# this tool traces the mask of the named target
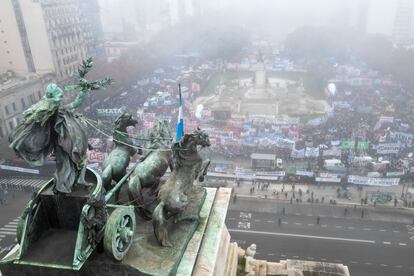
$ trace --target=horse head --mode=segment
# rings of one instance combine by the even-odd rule
[[[169,124],[167,120],[158,120],[157,124],[154,127],[150,134],[151,146],[151,147],[155,147],[157,148],[161,146],[166,145],[171,141],[171,135],[170,128]]]
[[[200,146],[203,147],[208,147],[210,146],[210,142],[208,134],[204,131],[198,128],[189,134],[184,134],[184,135],[181,140],[180,143],[183,148],[188,148]]]
[[[123,113],[116,119],[115,124],[115,128],[117,131],[121,131],[125,132],[127,128],[127,127],[132,126],[137,126],[135,125],[139,122],[136,120],[135,120],[129,112],[125,110],[123,110]]]

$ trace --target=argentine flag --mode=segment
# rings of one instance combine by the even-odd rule
[[[176,135],[176,141],[179,141],[183,135],[184,133],[184,129],[183,112],[183,107],[181,91],[181,86],[179,83],[179,110],[177,126]]]

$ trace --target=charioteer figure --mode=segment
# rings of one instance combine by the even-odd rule
[[[60,193],[71,193],[74,184],[87,185],[85,178],[88,142],[80,114],[75,113],[75,109],[79,108],[85,101],[88,92],[92,90],[96,90],[107,87],[112,81],[110,78],[89,82],[85,78],[86,74],[92,69],[92,58],[82,62],[82,64],[75,75],[79,78],[79,85],[69,86],[66,90],[78,90],[80,91],[74,101],[66,105],[62,104],[64,91],[54,83],[48,84],[45,94],[42,99],[23,113],[23,120],[12,132],[9,138],[10,142],[10,146],[16,153],[20,157],[33,166],[42,166],[46,157],[52,153],[56,156],[56,170],[54,176],[55,182],[54,191]]]

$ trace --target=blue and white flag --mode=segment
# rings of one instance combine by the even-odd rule
[[[184,133],[184,129],[183,110],[183,105],[181,91],[181,86],[179,83],[179,110],[177,126],[176,135],[176,141],[179,141],[183,135]]]

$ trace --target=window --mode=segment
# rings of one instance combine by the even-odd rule
[[[16,105],[14,101],[12,104],[13,110],[15,113],[17,110]]]
[[[25,100],[24,98],[21,98],[21,101],[22,109],[26,109],[26,105]]]
[[[6,105],[4,108],[7,116],[8,114],[9,116],[10,112],[8,106]]]
[[[32,93],[29,97],[31,104],[34,104],[36,102],[35,97],[34,93],[33,95]]]
[[[9,121],[9,125],[10,131],[13,130],[14,127],[13,122],[14,121]]]
[[[40,90],[39,89],[38,93],[39,101],[42,97],[42,95]]]

